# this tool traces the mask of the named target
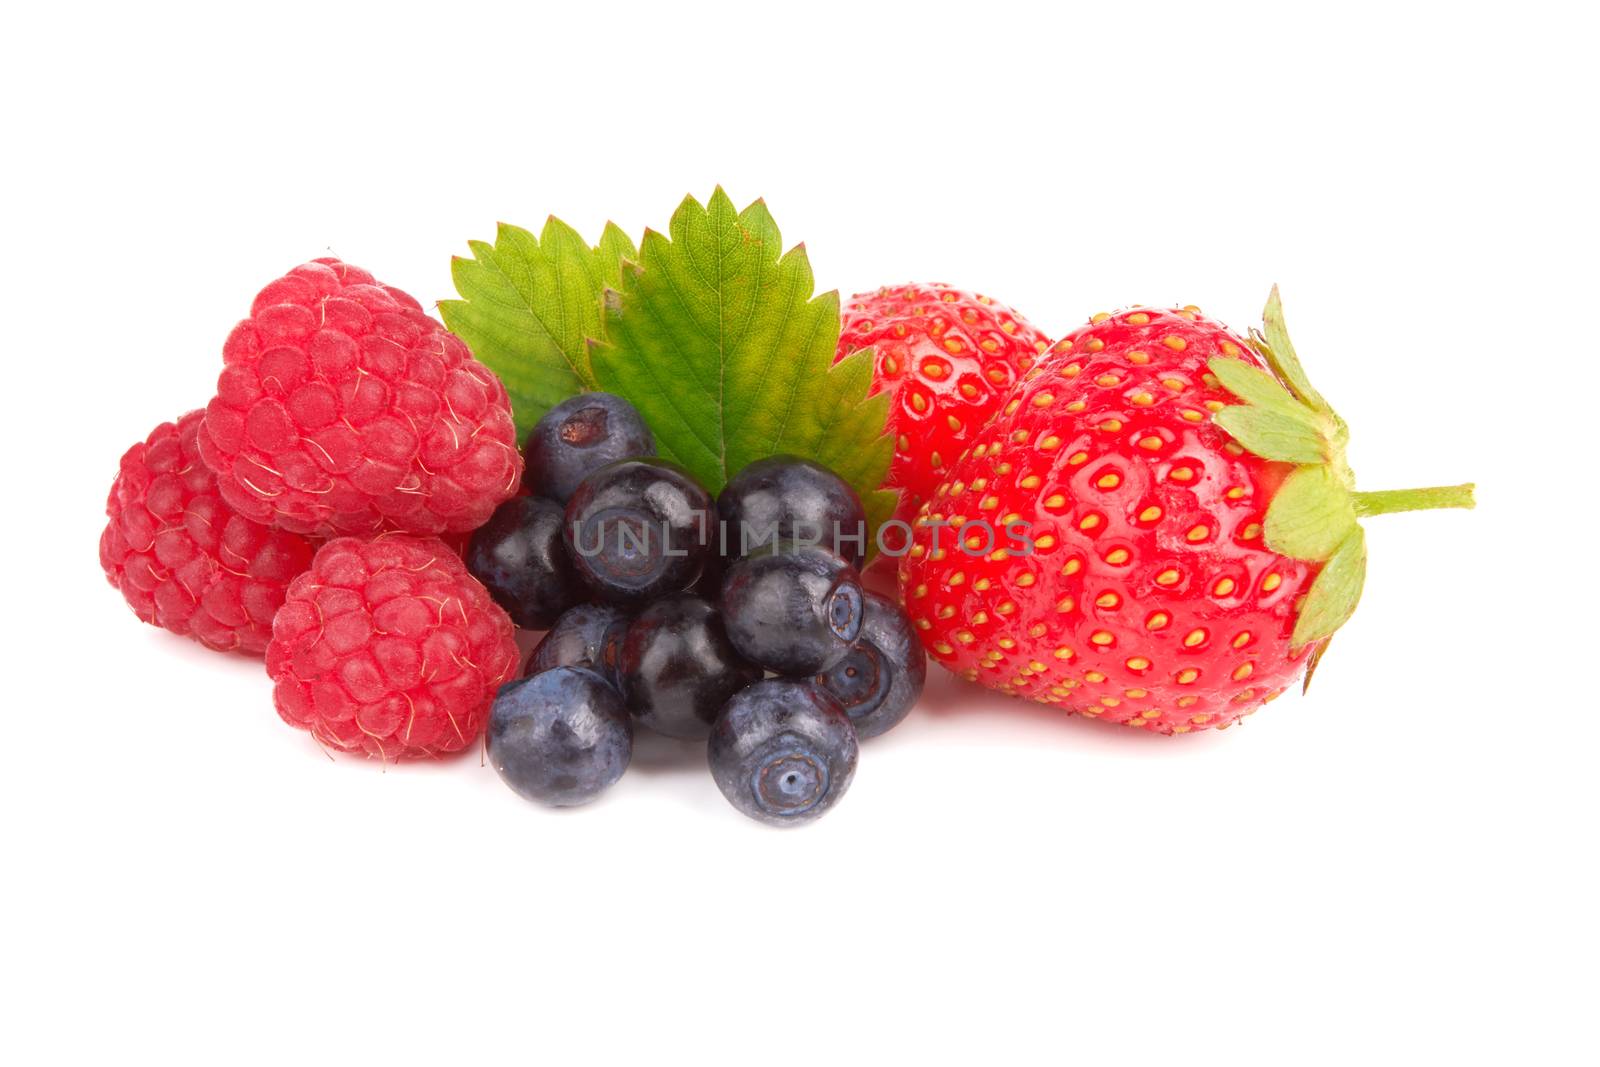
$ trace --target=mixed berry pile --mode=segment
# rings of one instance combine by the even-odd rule
[[[1191,307],[1101,313],[1053,342],[1015,311],[983,295],[938,284],[888,287],[844,302],[813,296],[802,249],[778,256],[779,235],[760,201],[737,213],[720,189],[707,208],[686,199],[668,238],[651,233],[639,251],[615,228],[592,250],[555,219],[540,239],[511,227],[456,266],[462,299],[441,304],[449,331],[408,295],[335,258],[309,262],[263,288],[225,343],[214,397],[127,450],[108,497],[100,564],[139,618],[217,650],[264,657],[278,715],[325,747],[389,761],[447,756],[484,743],[490,764],[521,797],[558,807],[591,801],[627,770],[637,729],[704,744],[712,778],[734,808],[762,822],[797,826],[830,811],[852,783],[860,744],[904,720],[923,691],[927,658],[968,680],[1084,716],[1165,735],[1230,726],[1311,673],[1361,595],[1367,550],[1360,520],[1387,512],[1472,505],[1472,485],[1362,493],[1345,459],[1348,427],[1305,376],[1273,292],[1260,331],[1240,336]],[[860,572],[875,553],[894,558],[898,597],[865,591]]]

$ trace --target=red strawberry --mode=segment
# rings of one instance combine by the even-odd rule
[[[909,521],[943,477],[949,464],[971,445],[1020,379],[1050,347],[1047,338],[1013,310],[981,295],[936,283],[883,288],[852,297],[845,309],[836,361],[861,348],[875,349],[874,391],[891,390],[894,394],[886,428],[897,435],[896,451],[887,484],[902,491],[897,517]]]
[[[1131,310],[1102,316],[1064,339],[1011,397],[971,450],[950,469],[920,519],[899,576],[907,607],[934,661],[986,685],[1091,716],[1167,733],[1228,725],[1290,686],[1354,609],[1366,565],[1359,516],[1419,508],[1472,506],[1472,486],[1384,493],[1357,493],[1344,458],[1345,425],[1309,384],[1289,343],[1275,291],[1266,311],[1266,334],[1246,342],[1194,310]]]

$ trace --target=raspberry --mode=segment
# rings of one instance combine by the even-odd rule
[[[269,641],[273,615],[283,602],[290,582],[310,565],[314,546],[303,536],[267,528],[236,513],[220,498],[214,477],[198,456],[197,438],[204,414],[199,409],[158,427],[124,454],[105,507],[109,520],[99,543],[100,562],[111,584],[119,590],[141,620],[194,639],[211,648],[260,655]]]
[[[462,750],[481,736],[497,687],[515,675],[519,659],[512,622],[450,548],[437,539],[387,534],[370,541],[349,537],[332,540],[318,551],[309,570],[291,584],[286,602],[275,618],[265,660],[279,714],[292,725],[309,730],[320,743],[343,750],[362,750],[383,760],[434,756]]]
[[[468,531],[481,525],[516,488],[523,470],[509,400],[500,380],[403,291],[378,284],[369,273],[330,258],[297,267],[258,293],[249,317],[235,327],[224,346],[225,364],[200,437],[203,460],[216,472],[221,495],[240,513],[261,522],[319,537],[397,530],[419,534]]]

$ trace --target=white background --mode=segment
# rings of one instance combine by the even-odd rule
[[[32,5],[8,13],[2,51],[5,552],[1,1057],[11,1063],[124,1061],[142,1050],[166,1062],[1227,1062],[1596,1062],[1596,655],[1594,394],[1598,377],[1593,14],[1577,5],[1008,5],[954,5],[470,6]],[[692,750],[642,742],[633,772],[591,809],[555,814],[519,802],[474,755],[434,767],[331,761],[276,718],[259,664],[216,656],[135,621],[95,565],[105,492],[125,447],[210,396],[224,336],[260,286],[302,260],[334,252],[431,302],[451,295],[448,260],[503,219],[535,228],[553,211],[592,236],[609,217],[637,234],[720,181],[740,203],[764,195],[789,241],[805,240],[822,289],[936,279],[982,289],[1057,335],[1118,304],[1192,302],[1243,330],[1278,281],[1300,353],[1354,429],[1352,461],[1365,489],[1478,481],[1480,509],[1373,519],[1367,596],[1305,698],[1287,697],[1235,730],[1165,739],[1066,718],[938,677],[904,728],[867,746],[853,790],[831,817],[803,832],[769,832],[728,809]]]

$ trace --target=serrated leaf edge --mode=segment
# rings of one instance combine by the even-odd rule
[[[644,264],[647,247],[657,240],[671,245],[689,235],[675,231],[692,220],[679,220],[687,208],[700,212],[707,223],[714,223],[721,212],[731,216],[731,223],[749,240],[775,248],[772,270],[779,276],[795,273],[792,283],[807,288],[806,306],[832,302],[832,315],[818,317],[819,327],[826,321],[838,324],[839,291],[814,292],[815,280],[803,241],[785,251],[779,229],[762,199],[757,199],[740,211],[719,184],[703,206],[692,194],[681,199],[666,233],[646,228],[637,248],[638,258],[623,261],[622,273],[635,280],[650,269]],[[893,438],[887,428],[889,394],[873,394],[870,372],[863,376],[859,388],[850,385],[840,398],[854,403],[837,405],[836,422],[849,410],[867,412],[883,428],[866,448],[877,455],[856,487],[870,511],[892,518],[899,495],[898,490],[883,485],[893,458]],[[789,436],[790,417],[804,384],[798,379],[781,399],[783,411],[777,432],[778,451],[807,451]],[[620,278],[617,286],[606,288],[601,294],[603,322],[629,313],[628,278]],[[870,369],[871,349],[862,349],[828,365],[824,375],[831,380],[856,373],[863,354]],[[729,470],[726,425],[718,434],[718,449],[695,436],[708,454],[714,454],[725,479],[738,472]],[[593,355],[610,341],[599,337],[585,347],[593,368]],[[663,387],[662,394],[685,423],[690,422]],[[678,459],[658,436],[658,444],[667,458]],[[726,404],[719,402],[719,417],[726,417]],[[659,383],[661,379],[653,366],[649,374]],[[868,553],[875,551],[875,527]],[[826,428],[816,437],[824,440],[828,435]],[[866,481],[876,481],[873,487],[865,487]]]
[[[579,332],[579,343],[570,350],[561,337],[567,333],[564,266],[573,266],[551,255],[553,248],[582,252],[576,259],[577,268],[599,289],[596,295],[596,332],[604,331],[604,293],[612,274],[621,270],[621,261],[636,251],[625,231],[608,220],[598,241],[591,246],[573,226],[550,214],[539,233],[505,222],[497,222],[494,242],[468,239],[471,257],[452,256],[451,277],[460,299],[439,300],[438,307],[447,327],[460,334],[466,327],[461,315],[474,302],[485,308],[498,306],[528,318],[545,346],[560,357],[561,364],[513,361],[503,352],[474,351],[476,357],[504,378],[533,381],[542,377],[548,386],[552,368],[563,366],[572,383],[556,385],[554,402],[598,386],[590,361],[591,339],[587,325]],[[553,300],[562,321],[552,325],[529,298],[501,257],[514,252],[525,259],[530,269],[550,272],[554,285]],[[514,301],[497,301],[481,293],[469,295],[473,285],[467,278],[474,270],[498,276],[500,283],[518,298]],[[528,412],[525,407],[514,411],[521,433],[529,427],[543,411]],[[530,388],[525,382],[515,390],[525,401]],[[619,260],[616,269],[604,261],[613,255]]]

